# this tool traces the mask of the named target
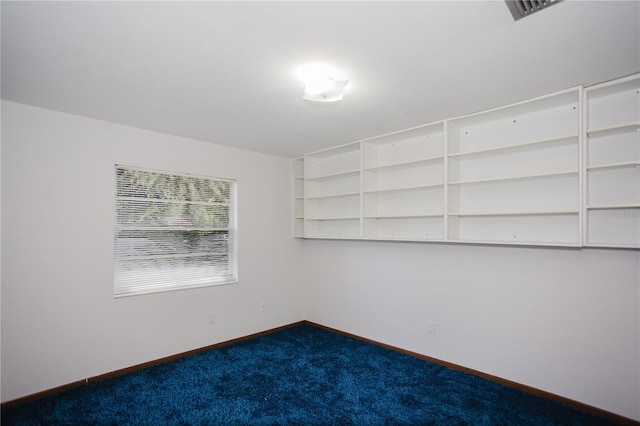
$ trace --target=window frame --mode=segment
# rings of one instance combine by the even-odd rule
[[[238,269],[238,224],[237,179],[225,178],[158,169],[146,168],[121,164],[115,164],[114,171],[114,189],[113,268],[112,292],[114,298],[118,298],[183,290],[232,284],[239,282]],[[131,287],[117,286],[117,265],[125,259],[118,257],[119,252],[117,248],[118,236],[122,230],[118,220],[118,204],[124,198],[134,198],[122,196],[119,192],[118,181],[118,170],[136,171],[189,178],[210,180],[217,182],[229,183],[228,219],[225,230],[227,235],[226,254],[228,261],[226,265],[230,273],[213,277],[210,282],[188,283],[181,285],[175,281],[171,284],[147,286],[141,285],[142,289],[134,292]],[[165,233],[169,236],[175,229],[168,225]],[[133,231],[145,231],[145,226],[137,228],[129,228]],[[124,292],[115,292],[119,288],[127,288],[131,291]],[[190,200],[182,200],[178,202],[190,203]],[[151,200],[145,197],[140,200]],[[181,256],[169,257],[175,259]],[[158,231],[157,227],[153,230]]]

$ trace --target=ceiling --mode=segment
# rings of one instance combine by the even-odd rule
[[[587,1],[567,0],[516,22],[503,1],[448,1],[206,2],[110,2],[3,1],[1,5],[1,94],[3,99],[157,131],[287,157],[295,157],[316,150],[527,99],[582,84],[589,85],[640,71],[640,1]],[[329,62],[343,69],[351,83],[343,101],[326,105],[302,100],[303,84],[294,77],[298,65],[318,61]]]

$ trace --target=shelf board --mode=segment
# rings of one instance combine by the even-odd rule
[[[360,151],[360,142],[352,142],[340,146],[328,148],[310,153],[304,155],[304,159],[308,158],[317,159],[323,159],[331,157],[335,157],[347,154],[352,154]]]
[[[312,181],[321,181],[339,178],[354,177],[360,174],[359,168],[355,170],[349,170],[341,172],[334,173],[322,175],[305,177],[305,180]]]
[[[358,220],[361,218],[358,216],[344,216],[342,217],[308,217],[304,219],[307,221],[332,221],[351,220]]]
[[[640,208],[640,204],[617,204],[615,205],[590,205],[586,206],[587,211],[588,210],[605,210],[626,209],[636,209]]]
[[[512,176],[508,177],[485,179],[449,182],[449,185],[463,185],[472,184],[495,183],[512,181],[525,180],[532,180],[539,179],[560,177],[565,176],[578,176],[578,170],[574,171],[566,171],[549,173],[530,175]]]
[[[392,237],[384,236],[386,237],[368,236],[364,236],[361,240],[380,241],[390,241],[413,242],[444,242],[445,240],[441,237],[436,238],[428,237],[404,237],[400,236],[396,237]]]
[[[441,187],[445,185],[442,183],[436,183],[438,184],[421,185],[417,186],[405,187],[385,189],[371,190],[364,191],[365,194],[379,193],[382,192],[394,192],[407,191],[425,189],[429,189]]]
[[[640,123],[636,122],[637,123],[628,123],[596,129],[586,131],[589,138],[595,138],[616,135],[626,133],[636,132],[640,131]]]
[[[421,214],[399,215],[369,215],[362,217],[365,219],[398,219],[419,218],[433,218],[444,217],[443,213],[438,214],[434,213],[432,214]]]
[[[350,240],[359,240],[363,239],[359,236],[355,236],[335,235],[306,235],[302,238],[309,239],[317,239],[319,240],[324,239],[331,240],[329,239]]]
[[[607,248],[626,248],[635,249],[640,248],[640,244],[623,244],[612,242],[590,243],[588,242],[583,245],[585,247],[592,247],[596,248],[600,247]]]
[[[585,88],[585,98],[588,100],[615,95],[628,91],[637,91],[640,87],[640,74],[636,74],[612,81],[609,81]]]
[[[341,193],[322,195],[316,196],[308,196],[304,197],[305,199],[310,200],[319,199],[334,198],[345,197],[349,196],[360,195],[359,191],[355,192],[351,192]]]
[[[474,240],[456,239],[450,238],[445,241],[449,242],[467,244],[475,244],[498,245],[511,245],[534,246],[567,247],[581,247],[581,244],[577,241],[565,242],[567,241],[555,241],[545,242],[533,241],[511,240]]]
[[[449,213],[448,216],[469,217],[499,216],[532,216],[555,215],[568,215],[577,214],[580,212],[576,209],[577,210],[559,210],[537,211],[526,211],[518,212],[514,211],[510,212],[502,212],[498,211],[494,212],[475,212],[463,213],[459,212]]]
[[[373,172],[393,170],[394,169],[401,169],[417,167],[428,164],[433,163],[437,164],[439,160],[444,160],[444,155],[432,157],[422,159],[414,160],[406,162],[396,163],[384,165],[369,167],[364,168],[365,171]]]
[[[572,134],[556,138],[539,140],[529,142],[484,149],[454,153],[449,153],[448,157],[458,160],[467,157],[478,157],[476,158],[491,156],[501,151],[506,151],[523,152],[529,150],[542,148],[546,145],[567,145],[573,143],[578,144],[578,134]]]
[[[575,87],[555,93],[542,96],[537,98],[525,100],[520,102],[470,114],[465,116],[450,118],[448,121],[450,126],[454,128],[462,128],[488,122],[515,117],[553,108],[564,106],[578,106],[581,87]]]
[[[589,171],[610,170],[614,169],[635,168],[640,167],[640,162],[623,162],[621,163],[613,163],[597,165],[587,166],[587,170]]]
[[[442,135],[444,131],[444,121],[437,122],[426,124],[411,128],[372,137],[362,140],[362,142],[377,146],[395,143],[401,143],[410,140],[421,138],[427,138],[434,135]]]

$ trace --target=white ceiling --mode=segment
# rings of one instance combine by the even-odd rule
[[[503,1],[497,1],[260,2],[24,2],[1,1],[2,95],[4,99],[138,127],[288,157],[397,130],[515,102],[582,84],[589,85],[640,71],[640,1],[565,1],[515,22]],[[352,82],[343,102],[317,105],[301,99],[303,86],[293,75],[298,64],[321,60],[342,67]]]

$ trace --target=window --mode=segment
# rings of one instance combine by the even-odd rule
[[[236,246],[235,181],[231,180],[188,175],[116,165],[116,187],[114,241],[114,297],[229,283],[237,281]]]

